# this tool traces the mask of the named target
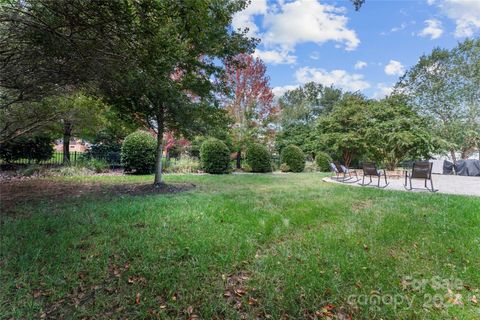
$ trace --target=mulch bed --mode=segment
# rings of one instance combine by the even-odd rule
[[[158,187],[150,183],[111,184],[89,183],[71,183],[39,179],[33,179],[31,180],[4,182],[0,184],[0,209],[1,213],[13,213],[17,205],[26,203],[53,202],[57,203],[65,200],[82,198],[83,197],[112,197],[128,195],[129,196],[138,196],[156,194],[174,194],[187,191],[195,188],[195,185],[190,183],[180,183],[164,184]]]

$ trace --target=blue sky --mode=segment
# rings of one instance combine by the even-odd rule
[[[309,81],[314,81],[352,91],[358,90],[370,97],[382,97],[389,93],[392,87],[405,70],[414,65],[422,54],[429,54],[434,47],[451,48],[466,37],[478,37],[480,33],[480,0],[368,0],[357,13],[349,0],[328,1],[324,0],[253,0],[248,8],[235,16],[233,20],[233,28],[249,28],[249,34],[262,40],[255,53],[266,62],[272,86],[277,96],[283,92]]]

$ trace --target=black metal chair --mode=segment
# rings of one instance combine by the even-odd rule
[[[337,180],[342,182],[351,183],[357,182],[359,180],[358,177],[357,173],[355,170],[351,170],[345,166],[344,166],[337,162],[333,162],[335,163],[330,163],[330,167],[333,173],[335,173],[336,177]],[[352,174],[355,176],[356,180],[354,181],[348,181],[353,178]]]
[[[389,182],[387,181],[387,177],[386,172],[383,168],[383,170],[379,170],[374,162],[366,162],[362,164],[363,173],[363,177],[362,181],[361,186],[366,186],[371,184],[372,182],[372,176],[374,176],[378,178],[377,185],[378,188],[384,188],[388,186]],[[380,182],[383,175],[385,181],[385,185],[384,186],[380,186]],[[369,176],[370,181],[368,182],[370,183],[365,184],[365,176]]]
[[[426,161],[418,161],[413,163],[412,172],[405,171],[405,182],[404,186],[408,191],[419,188],[412,188],[412,179],[424,179],[424,185],[427,190],[431,192],[435,192],[439,190],[434,189],[432,177],[432,171],[433,163]],[[427,185],[427,181],[430,181],[430,189]],[[407,186],[407,182],[409,182],[409,186]]]

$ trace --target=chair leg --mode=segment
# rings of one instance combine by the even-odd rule
[[[359,185],[365,186],[365,182],[364,184],[365,179],[365,175],[364,174],[362,181],[363,182]]]
[[[386,176],[385,172],[383,175],[385,180],[385,185],[381,187],[380,187],[380,183],[382,176],[381,172],[378,176],[378,182],[377,187],[379,188],[385,188],[389,185],[388,184]]]
[[[362,186],[367,186],[371,184],[372,182],[371,176],[369,176],[370,180],[370,182],[366,183],[365,182],[365,174],[362,179],[362,183],[358,184]]]
[[[428,190],[432,192],[436,192],[439,190],[434,189],[433,183],[433,179],[430,178],[431,189]]]

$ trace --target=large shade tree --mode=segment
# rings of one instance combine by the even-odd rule
[[[429,128],[428,119],[419,115],[412,106],[407,103],[407,99],[401,95],[392,95],[378,101],[371,101],[367,110],[363,111],[367,116],[364,126],[359,134],[364,136],[366,142],[366,156],[373,160],[383,164],[390,170],[394,170],[402,160],[419,159],[427,159],[442,146],[443,141],[435,136]]]
[[[52,123],[53,131],[62,138],[63,150],[63,164],[70,164],[70,143],[72,138],[94,138],[97,132],[101,130],[106,126],[107,118],[108,106],[98,99],[81,93],[77,93],[70,95],[60,96],[50,99],[46,99],[45,103],[51,104],[50,108],[54,108],[57,114],[57,120]]]
[[[410,159],[427,158],[441,146],[442,141],[434,137],[427,124],[429,120],[419,115],[407,102],[404,96],[398,95],[393,95],[379,101],[369,100],[357,93],[345,93],[341,100],[336,104],[331,112],[319,118],[317,124],[317,136],[318,149],[328,152],[348,166],[354,161],[373,160],[384,165],[389,169],[394,170],[402,160]]]
[[[316,132],[317,150],[325,151],[333,155],[338,159],[342,159],[342,161],[347,167],[355,159],[365,154],[368,146],[365,136],[361,133],[364,129],[368,120],[369,101],[362,95],[358,93],[345,93],[339,101],[334,106],[331,112],[323,116],[319,117],[316,123],[317,128]]]
[[[207,1],[146,0],[138,1],[98,1],[76,0],[59,2],[54,0],[36,1],[7,1],[2,5],[0,13],[0,87],[5,88],[4,105],[9,103],[6,99],[33,99],[67,89],[80,88],[102,96],[121,111],[122,115],[146,124],[157,132],[157,157],[155,175],[155,184],[161,184],[161,165],[163,133],[167,130],[177,132],[185,135],[204,128],[204,124],[219,119],[212,78],[221,74],[222,70],[216,59],[227,61],[241,52],[250,52],[255,41],[245,38],[245,32],[233,32],[230,27],[232,15],[245,7],[246,1],[217,0]]]
[[[420,113],[431,118],[433,122],[432,130],[448,143],[446,148],[450,153],[451,158],[455,163],[457,151],[461,153],[463,157],[467,157],[478,145],[478,131],[480,120],[480,39],[467,39],[451,50],[437,48],[433,50],[431,54],[422,56],[416,65],[407,71],[396,86],[395,91],[404,94],[409,98],[409,102],[415,106]]]
[[[298,146],[307,154],[314,157],[317,150],[316,141],[315,125],[317,118],[330,112],[335,104],[342,98],[342,91],[333,87],[326,87],[318,83],[310,82],[298,88],[286,92],[279,100],[280,112],[279,131],[276,138],[276,146],[280,151],[285,147],[292,144]]]
[[[250,142],[261,142],[268,145],[273,139],[273,135],[274,131],[272,125],[276,118],[278,110],[274,101],[274,96],[269,83],[269,78],[266,74],[266,66],[260,58],[256,58],[247,54],[239,54],[231,61],[226,63],[226,71],[223,80],[227,93],[223,96],[223,103],[229,115],[233,121],[231,127],[232,137],[237,153],[237,168],[240,168],[241,153]]]

